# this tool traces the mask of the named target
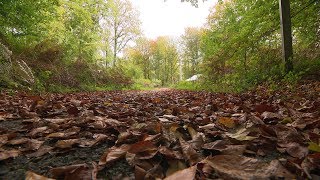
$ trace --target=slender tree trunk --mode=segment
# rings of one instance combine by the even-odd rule
[[[182,65],[182,58],[179,58],[179,80],[182,81],[183,80],[183,76]]]
[[[108,51],[106,49],[105,54],[105,66],[107,69],[108,65]]]
[[[117,24],[115,20],[114,25],[114,45],[113,52],[114,50],[113,55],[113,66],[117,65],[116,64],[117,58],[117,35],[118,37],[117,32]]]
[[[247,49],[245,49],[244,52],[244,68],[246,74],[247,72]]]
[[[292,60],[293,56],[292,37],[291,23],[290,10],[290,1],[288,0],[279,0],[280,14],[281,27],[282,39],[282,49],[283,53],[284,69],[286,73],[287,73],[293,70],[293,65]]]

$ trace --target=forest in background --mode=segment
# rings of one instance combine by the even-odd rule
[[[28,88],[34,91],[56,91],[126,89],[143,89],[164,86],[174,86],[178,88],[197,89],[204,89],[216,91],[241,91],[265,82],[277,87],[277,82],[294,83],[305,74],[316,73],[320,67],[320,2],[316,0],[291,1],[291,9],[294,55],[294,70],[288,74],[283,72],[282,61],[279,7],[278,1],[234,0],[228,0],[220,1],[212,8],[206,24],[201,28],[188,27],[180,38],[160,37],[153,39],[145,38],[140,27],[139,13],[128,0],[76,0],[72,1],[64,0],[36,0],[31,2],[26,0],[9,0],[0,2],[0,88],[19,89],[24,89]],[[201,78],[195,82],[184,81],[192,76],[201,73]]]

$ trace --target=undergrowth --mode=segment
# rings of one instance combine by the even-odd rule
[[[237,73],[233,73],[227,74],[218,78],[214,80],[207,78],[202,79],[197,81],[181,81],[176,85],[172,86],[177,89],[192,90],[205,90],[215,92],[219,92],[240,93],[246,91],[255,89],[259,85],[263,85],[267,87],[270,92],[279,90],[285,87],[286,88],[292,89],[302,80],[306,79],[311,78],[319,80],[320,74],[319,70],[320,68],[320,59],[313,61],[302,61],[296,62],[294,70],[286,74],[282,71],[280,66],[272,66],[269,70],[263,71],[251,71],[241,74]]]

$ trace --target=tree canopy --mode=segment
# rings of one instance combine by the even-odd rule
[[[51,86],[70,86],[75,88],[108,84],[132,85],[136,82],[142,82],[148,84],[167,86],[189,78],[197,74],[202,74],[201,82],[204,88],[222,85],[231,89],[240,90],[271,79],[280,79],[288,76],[282,71],[280,22],[279,7],[278,1],[234,0],[218,1],[216,5],[212,7],[206,24],[199,28],[189,27],[185,29],[185,33],[179,37],[159,37],[155,39],[146,39],[141,30],[141,23],[139,19],[139,12],[134,8],[129,0],[77,0],[73,1],[63,0],[45,1],[8,0],[0,2],[0,41],[3,53],[7,49],[12,52],[11,58],[13,65],[6,69],[11,73],[0,76],[7,86],[12,86],[11,80],[25,86],[36,86],[36,89],[45,89]],[[293,74],[297,74],[310,69],[315,69],[319,61],[319,28],[320,24],[319,15],[319,1],[300,0],[291,2],[293,42],[294,54],[293,58],[294,68]],[[185,1],[195,6],[201,3],[196,0]],[[18,79],[31,79],[26,81],[20,83]]]

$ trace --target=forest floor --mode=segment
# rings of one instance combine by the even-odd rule
[[[15,94],[4,91],[0,93],[0,179],[36,179],[42,176],[58,179],[145,179],[163,178],[172,179],[214,179],[218,178],[231,179],[307,178],[320,179],[320,81],[306,80],[294,86],[285,87],[273,92],[262,86],[253,91],[239,94],[216,93],[162,89],[151,91],[115,91],[105,92],[33,95],[20,92]]]

